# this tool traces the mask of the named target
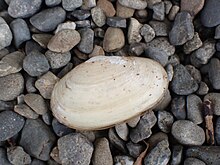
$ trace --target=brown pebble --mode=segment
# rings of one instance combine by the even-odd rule
[[[129,18],[133,16],[135,11],[136,10],[123,6],[117,1],[116,6],[116,14],[118,17],[125,18]]]
[[[197,13],[198,15],[199,10],[200,12],[204,5],[204,0],[181,0],[181,11],[186,11],[190,13],[193,18]]]
[[[106,0],[100,0],[97,2],[97,6],[101,8],[104,12],[107,17],[113,17],[114,16],[116,12],[113,5],[110,1]]]

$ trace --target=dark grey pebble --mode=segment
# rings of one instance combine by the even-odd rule
[[[212,58],[210,61],[208,66],[209,66],[208,74],[209,78],[210,81],[213,88],[216,89],[220,89],[220,63],[219,59],[215,58]]]
[[[93,145],[87,138],[79,133],[72,133],[58,139],[58,144],[59,156],[62,163],[63,164],[85,165],[89,165],[90,163],[93,151],[94,150]]]
[[[197,83],[200,83],[202,78],[201,75],[200,71],[193,66],[191,65],[187,65],[185,66],[188,71],[193,78]]]
[[[171,129],[172,125],[174,121],[173,115],[169,112],[160,110],[159,112],[158,110],[158,126],[160,129],[162,131],[166,133],[169,133]]]
[[[139,56],[143,53],[144,53],[145,46],[144,45],[146,44],[142,43],[139,42],[139,43],[130,44],[129,47],[129,53],[133,54],[131,55]]]
[[[220,24],[220,9],[219,11],[220,5],[220,1],[218,0],[207,0],[209,1],[204,1],[206,2],[203,9],[201,13],[201,17],[200,18],[203,25],[207,27],[213,27]]]
[[[88,20],[84,20],[80,21],[75,21],[77,29],[78,28],[87,28],[91,27],[91,22]]]
[[[72,16],[78,19],[79,20],[84,20],[88,18],[88,16],[89,18],[91,14],[90,11],[86,10],[75,10],[71,13],[71,17]]]
[[[23,117],[12,111],[4,111],[0,113],[0,133],[1,131],[0,137],[0,141],[3,141],[8,139],[12,137],[18,133],[23,127],[25,122]]]
[[[93,50],[94,44],[93,46],[94,42],[94,31],[92,29],[88,28],[82,28],[84,29],[80,29],[79,31],[81,38],[81,39],[78,45],[77,46],[80,51],[87,54],[91,53]]]
[[[53,130],[56,134],[56,135],[60,137],[63,136],[67,135],[68,134],[73,132],[74,131],[70,128],[69,128],[66,126],[58,122],[58,120],[54,118],[52,121],[52,124]]]
[[[22,43],[26,41],[31,39],[31,37],[29,29],[27,23],[22,19],[17,19],[13,20],[10,24],[10,27],[12,31],[13,35],[14,45],[15,43],[16,48],[19,48]]]
[[[3,165],[11,165],[11,164],[8,160],[6,153],[6,150],[5,149],[0,147],[0,164]]]
[[[181,164],[181,163],[183,156],[183,146],[181,145],[174,145],[172,148],[172,153],[171,162],[170,160],[171,165],[177,165]]]
[[[42,53],[46,51],[38,44],[38,43],[33,40],[30,40],[26,42],[25,45],[25,51],[26,55],[30,54],[33,50],[34,51],[42,52]]]
[[[45,0],[45,4],[49,7],[51,7],[59,5],[62,1],[63,0]]]
[[[22,116],[26,117],[24,118],[37,119],[39,115],[35,112],[29,107],[25,104],[19,104],[14,106],[14,111],[21,115]]]
[[[155,35],[158,36],[168,36],[168,35],[170,28],[170,23],[167,21],[163,22],[159,21],[150,21],[149,24],[154,30],[155,31]]]
[[[160,21],[163,21],[165,17],[165,7],[164,2],[158,2],[160,3],[155,3],[152,8],[153,12],[153,19]]]
[[[13,17],[14,18],[26,18],[31,16],[37,12],[40,8],[43,1],[44,0],[32,0],[34,1],[26,0],[12,0],[10,4],[9,3],[8,11],[9,15]]]
[[[204,162],[196,158],[188,158],[184,160],[184,165],[206,165]]]
[[[178,64],[178,65],[174,67],[174,75],[171,84],[171,88],[173,92],[179,95],[188,95],[194,92],[198,89],[198,85],[197,83],[190,74],[187,70],[182,64]]]
[[[172,45],[182,45],[193,38],[194,34],[194,27],[192,21],[191,15],[189,13],[185,12],[181,12],[176,15],[173,26],[169,34],[169,38]]]
[[[202,80],[199,85],[199,88],[196,93],[199,95],[206,95],[208,93],[209,89],[208,85],[204,82]]]
[[[24,58],[23,63],[23,69],[31,76],[39,76],[45,73],[49,70],[50,67],[47,59],[43,54],[37,51],[33,51],[31,52]]]
[[[220,25],[218,25],[215,29],[215,34],[214,38],[216,39],[220,39]]]
[[[144,150],[146,148],[142,145],[137,143],[137,144],[130,141],[130,142],[127,143],[126,146],[128,150],[130,156],[135,157],[133,158],[137,158]]]
[[[69,0],[62,0],[62,7],[67,11],[72,11],[76,9],[77,8],[81,7],[83,3],[83,0],[73,0],[75,1]]]
[[[49,160],[50,156],[51,155],[49,155],[55,142],[55,136],[47,125],[43,123],[40,119],[32,120],[34,119],[27,119],[25,123],[25,125],[22,131],[20,142],[19,144],[22,146],[27,153],[36,158],[44,161]]]
[[[216,121],[215,125],[214,129],[215,127],[215,139],[217,144],[220,145],[220,117],[218,117]]]
[[[126,28],[127,24],[126,26],[126,19],[119,17],[108,17],[107,20],[107,25],[111,26],[111,27]]]
[[[168,62],[168,56],[165,51],[152,47],[148,47],[150,48],[145,49],[145,55],[150,58],[158,62],[163,66],[167,66],[166,65]]]
[[[156,132],[158,133],[155,133],[151,136],[150,137],[147,141],[147,142],[149,145],[149,151],[153,149],[158,143],[164,140],[168,140],[168,137],[166,133],[160,132]]]
[[[198,33],[196,32],[195,31],[193,38],[185,43],[183,48],[184,52],[184,53],[189,54],[194,51],[201,47],[203,43],[202,42]]]
[[[30,22],[34,27],[43,32],[48,32],[56,29],[57,25],[61,23],[65,20],[66,16],[66,14],[65,10],[60,7],[54,7],[52,8],[46,9],[36,14],[30,18]]]

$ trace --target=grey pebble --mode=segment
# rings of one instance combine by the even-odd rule
[[[199,88],[196,93],[199,95],[206,95],[208,93],[209,89],[208,85],[204,82],[202,80],[199,85]]]
[[[59,5],[62,1],[63,0],[45,0],[45,4],[49,7],[51,7]]]
[[[214,128],[216,129],[214,130],[216,143],[219,145],[220,143],[220,117],[218,117],[216,121],[215,126]]]
[[[24,89],[24,80],[23,76],[19,73],[15,73],[2,77],[0,77],[0,100],[5,101],[9,101],[14,99],[22,93]]]
[[[165,7],[164,2],[161,2],[157,3],[152,6],[153,14],[153,19],[160,21],[163,21],[165,18]]]
[[[154,47],[150,47],[146,49],[145,50],[145,55],[150,58],[158,62],[163,66],[167,66],[166,65],[168,62],[168,56],[165,51],[163,51]]]
[[[184,52],[184,53],[189,54],[194,51],[201,47],[203,43],[202,42],[200,38],[198,33],[196,32],[195,31],[193,38],[185,43],[183,48]]]
[[[209,94],[205,95],[203,101],[209,100],[210,101],[211,101],[213,108],[212,106],[213,110],[213,113],[218,116],[220,115],[220,93],[215,92],[217,93],[211,92],[213,93],[207,93]]]
[[[88,16],[89,18],[91,14],[90,11],[86,10],[75,10],[71,13],[71,17],[72,16],[78,19],[79,20],[84,20],[88,18]]]
[[[151,133],[151,128],[156,124],[157,120],[157,119],[153,111],[149,111],[144,114],[135,128],[131,129],[130,134],[130,138],[132,142],[137,143],[151,136],[152,132]]]
[[[36,14],[30,18],[30,22],[34,27],[43,32],[49,32],[53,30],[57,27],[57,25],[61,23],[65,20],[66,14],[65,10],[60,7],[55,7],[47,9],[46,9]],[[44,22],[43,24],[41,23]]]
[[[142,43],[133,43],[135,44],[130,44],[129,47],[129,53],[130,53],[135,56],[139,56],[143,53],[144,53],[145,46],[144,45],[146,44]]]
[[[79,31],[81,38],[81,39],[78,45],[77,46],[78,49],[82,52],[88,54],[92,52],[93,51],[94,43],[94,31],[92,29],[88,28],[82,28],[84,29],[80,29]]]
[[[168,64],[171,64],[173,67],[179,64],[180,64],[180,57],[176,54],[174,54],[170,56],[169,55]]]
[[[40,8],[43,1],[41,0],[36,0],[32,1],[26,0],[12,0],[9,5],[8,10],[9,15],[13,17],[14,18],[26,18],[31,16],[37,12]]]
[[[35,93],[37,90],[35,86],[35,84],[36,78],[30,76],[26,76],[25,81],[25,86],[28,93]]]
[[[48,50],[45,54],[46,58],[47,58],[52,69],[57,69],[62,67],[68,64],[68,63],[71,59],[71,53],[68,51],[63,53],[59,53]]]
[[[39,119],[34,119],[36,120],[31,119],[27,119],[25,123],[25,125],[22,131],[20,142],[19,144],[22,146],[27,153],[36,158],[44,161],[49,160],[50,156],[50,152],[52,149],[53,144],[54,146],[55,140],[55,136],[47,125],[46,125]]]
[[[122,140],[127,141],[128,140],[129,130],[129,129],[126,123],[123,123],[115,125],[115,130],[118,135]]]
[[[76,26],[75,22],[69,21],[62,23],[58,25],[54,33],[56,34],[57,33],[62,30],[75,30]]]
[[[41,52],[41,53],[45,51],[38,43],[33,40],[28,40],[30,41],[26,41],[25,46],[25,52],[27,56],[29,54],[33,51]]]
[[[173,92],[179,95],[188,95],[194,92],[198,89],[198,85],[197,83],[190,74],[187,70],[182,64],[178,64],[178,65],[174,67],[174,74],[173,79],[171,83],[171,88]]]
[[[168,140],[168,137],[166,133],[160,132],[156,132],[158,133],[155,133],[151,136],[150,137],[147,141],[147,142],[149,145],[149,151],[153,149],[158,143],[164,140]]]
[[[137,143],[137,144],[130,141],[130,142],[127,143],[126,146],[128,150],[129,155],[135,158],[137,158],[144,150],[145,149],[143,145]]]
[[[173,5],[168,15],[168,19],[172,21],[174,20],[176,16],[180,9],[181,8],[177,5]]]
[[[73,67],[73,63],[68,63],[57,75],[57,77],[62,78],[64,75],[65,77],[65,73],[66,75]]]
[[[58,144],[59,156],[62,163],[63,164],[85,165],[89,165],[90,163],[93,151],[94,150],[93,145],[88,139],[79,133],[72,133],[58,139]]]
[[[188,71],[194,80],[198,83],[200,83],[202,79],[202,77],[200,71],[193,66],[191,65],[185,65],[185,67]]]
[[[106,22],[107,24],[108,25],[112,27],[126,28],[127,24],[126,26],[126,19],[125,18],[117,17],[108,17]]]
[[[127,121],[128,126],[130,126],[132,128],[136,127],[138,123],[140,120],[140,116],[139,116],[132,118]]]
[[[0,147],[0,164],[5,165],[11,165],[11,164],[8,160],[5,149]]]
[[[0,133],[1,131],[0,137],[0,141],[4,141],[12,137],[18,133],[23,127],[25,122],[23,117],[12,111],[4,111],[0,113]]]
[[[152,41],[155,37],[155,32],[153,28],[149,25],[148,24],[144,24],[140,30],[140,34],[143,36],[146,43]]]
[[[196,158],[188,158],[184,160],[184,165],[206,165],[204,162]]]
[[[36,41],[42,48],[46,49],[48,44],[50,40],[53,36],[54,35],[48,34],[43,33],[41,34],[34,34],[32,35],[32,39]]]
[[[98,138],[103,136],[98,136],[98,132],[94,131],[84,130],[76,130],[77,133],[80,133],[86,137],[89,141],[93,143],[96,139],[96,136]]]
[[[52,121],[54,117],[53,116],[51,111],[47,111],[46,113],[42,115],[42,118],[43,122],[50,126],[51,124],[52,126]]]
[[[75,21],[76,27],[79,28],[87,28],[91,27],[91,23],[90,20],[84,20],[80,21]]]
[[[106,21],[106,17],[104,13],[104,11],[99,7],[97,6],[91,9],[91,15],[94,22],[98,27],[101,27],[105,25]]]
[[[129,8],[141,10],[139,9],[145,9],[147,6],[147,2],[144,0],[145,1],[141,0],[135,0],[137,1],[129,0],[118,0],[118,1],[121,5]]]
[[[10,162],[11,163],[14,165],[30,164],[31,162],[31,158],[29,154],[27,154],[21,146],[15,146],[7,148],[7,155],[8,159]]]
[[[154,30],[155,31],[155,35],[158,36],[168,36],[168,35],[170,28],[170,23],[167,21],[162,22],[160,21],[156,21],[152,20],[154,21],[150,21],[149,24]]]
[[[9,110],[13,110],[15,103],[14,101],[4,101],[0,100],[0,111]]]
[[[172,65],[170,64],[169,63],[166,67],[166,70],[169,82],[170,80],[171,82],[174,74],[174,70]]]
[[[38,114],[25,104],[19,104],[14,106],[14,111],[18,113],[20,115],[25,117],[26,118],[32,119],[36,119],[40,116]]]
[[[174,145],[172,148],[172,155],[170,163],[172,165],[177,165],[181,164],[181,163],[183,156],[183,146],[181,145]]]
[[[88,10],[96,6],[96,0],[83,0],[83,4],[81,8],[85,10]]]
[[[170,11],[172,7],[172,2],[168,0],[166,0],[164,1],[165,7],[165,14],[169,14]]]
[[[66,126],[60,123],[59,122],[56,118],[53,118],[52,122],[52,126],[53,130],[58,137],[61,137],[73,132],[74,131],[70,128],[69,128]]]
[[[167,89],[164,95],[164,98],[162,100],[154,109],[156,111],[161,110],[163,110],[167,109],[168,105],[169,106],[172,99],[170,93],[169,89],[168,91]]]
[[[0,50],[10,45],[13,37],[12,34],[12,33],[8,25],[2,17],[0,17],[0,35],[1,33],[0,38]]]
[[[194,34],[194,27],[192,21],[192,19],[189,13],[185,12],[179,12],[175,18],[173,26],[169,34],[169,38],[172,45],[182,45],[193,38]]]
[[[47,59],[43,54],[37,51],[33,51],[31,52],[24,58],[23,63],[23,69],[31,76],[39,76],[48,71],[50,67]]]
[[[134,159],[132,157],[124,155],[117,155],[119,156],[115,156],[114,159],[114,164],[117,165],[133,165],[134,163]]]
[[[83,3],[83,1],[81,0],[62,0],[62,7],[67,11],[72,11],[76,9],[77,8],[81,7]]]
[[[216,58],[212,58],[209,63],[208,74],[209,80],[211,84],[214,89],[220,89],[220,63],[219,59]]]
[[[205,133],[203,129],[195,124],[191,121],[187,120],[177,120],[177,121],[173,123],[172,127],[171,132],[174,137],[180,144],[187,145],[202,145],[205,141]]]
[[[162,110],[158,111],[158,126],[160,129],[162,131],[166,133],[169,133],[171,129],[172,125],[174,121],[174,117],[173,116],[170,112],[164,111],[160,111]]]
[[[127,37],[129,45],[130,44],[138,42],[140,42],[142,38],[140,34],[141,33],[140,30],[142,27],[143,26],[138,20],[134,18],[130,18],[130,22],[128,28]]]
[[[28,40],[32,39],[31,38],[30,32],[27,24],[23,19],[18,18],[18,19],[13,20],[10,24],[10,27],[12,31],[13,35],[14,45],[15,43],[16,48],[19,48],[21,44]]]
[[[147,155],[144,160],[144,165],[155,164],[166,165],[169,161],[171,154],[171,152],[169,148],[169,144],[168,140],[163,140],[157,144]]]

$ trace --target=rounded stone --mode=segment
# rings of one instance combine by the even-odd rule
[[[134,0],[136,1],[132,0],[119,0],[118,2],[122,5],[129,8],[140,10],[141,9],[145,9],[147,6],[147,1],[143,0]]]
[[[112,1],[104,0],[98,0],[97,5],[99,7],[103,10],[107,18],[108,17],[113,17],[114,16],[116,12],[114,7],[112,3],[110,2]]]
[[[184,160],[184,165],[206,165],[204,162],[199,159],[195,158],[188,158]]]
[[[81,0],[73,0],[75,1],[71,0],[62,0],[62,7],[67,11],[71,11],[75,10],[75,9],[80,7],[81,5],[82,7],[83,1]]]
[[[9,27],[5,21],[1,16],[0,19],[0,35],[1,33],[0,38],[0,50],[10,45],[12,40],[12,33]]]
[[[105,25],[106,19],[106,17],[103,10],[99,7],[97,7],[99,6],[95,7],[92,9],[91,10],[91,15],[94,22],[98,27],[103,27],[101,26]]]
[[[94,45],[93,46],[94,40],[94,31],[92,29],[88,28],[82,28],[84,29],[80,29],[79,31],[81,38],[81,39],[78,45],[77,46],[79,50],[83,53],[84,53],[88,54],[92,52]]]

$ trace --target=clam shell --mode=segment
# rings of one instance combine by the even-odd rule
[[[168,81],[166,72],[160,64],[150,59],[137,57],[102,56],[96,56],[77,66],[63,77],[55,86],[51,98],[51,108],[55,117],[59,120],[58,121],[69,127],[82,130],[99,130],[114,126],[114,125],[125,121],[142,113],[158,104],[163,97],[168,87]]]

